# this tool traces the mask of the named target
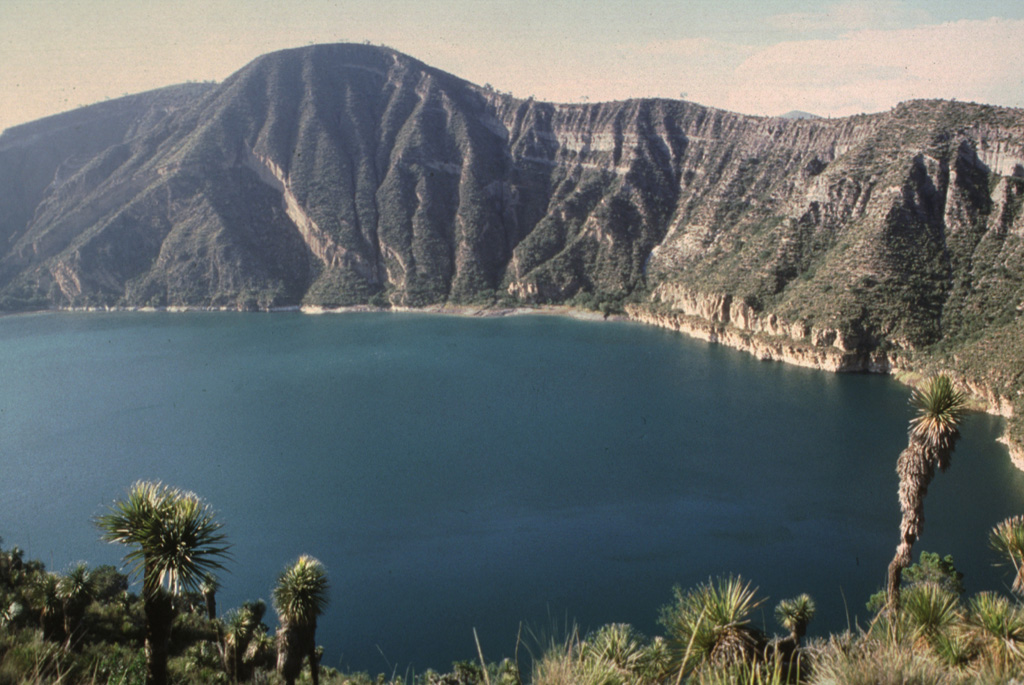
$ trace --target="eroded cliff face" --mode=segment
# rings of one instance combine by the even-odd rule
[[[749,350],[760,357],[837,370],[948,369],[1006,413],[1020,409],[1024,376],[1024,112],[972,104],[935,101],[906,102],[889,112],[837,120],[757,118],[666,99],[566,106],[520,99],[475,86],[394,51],[367,46],[331,45],[284,51],[259,58],[221,84],[146,94],[10,129],[0,137],[0,251],[0,307],[7,310],[51,306],[205,306],[241,308],[553,303],[628,310],[634,317]],[[87,142],[74,137],[75,126],[91,132]]]
[[[626,311],[630,318],[640,322],[674,330],[688,336],[714,343],[718,343],[750,354],[764,361],[778,361],[804,367],[836,372],[859,372],[890,373],[893,369],[886,354],[842,350],[829,345],[814,344],[804,339],[794,339],[786,335],[771,336],[763,333],[751,333],[727,324],[716,323],[700,316],[690,316],[677,312],[656,311],[635,305],[627,305]]]

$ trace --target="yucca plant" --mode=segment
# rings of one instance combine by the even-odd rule
[[[57,580],[56,595],[61,604],[65,637],[65,649],[70,648],[74,636],[81,624],[86,608],[93,599],[95,592],[95,588],[90,570],[85,562],[79,562]]]
[[[211,508],[194,494],[154,482],[139,481],[132,486],[126,498],[114,503],[106,514],[99,516],[96,522],[102,533],[103,540],[131,547],[124,560],[130,564],[134,575],[142,578],[144,611],[146,627],[145,648],[147,660],[147,683],[161,685],[168,681],[167,664],[171,628],[174,617],[173,596],[186,591],[196,591],[206,572],[224,568],[220,560],[228,555],[228,545]]]
[[[17,620],[21,617],[24,611],[24,606],[16,600],[11,600],[4,598],[0,605],[0,629],[12,629]]]
[[[271,670],[274,666],[274,654],[275,646],[274,639],[268,634],[266,626],[261,624],[256,627],[243,656],[243,663],[250,674],[258,667],[265,667]]]
[[[539,658],[533,659],[531,681],[535,685],[630,685],[634,682],[629,675],[599,655],[598,650],[590,650],[587,643],[580,638],[578,630],[574,626],[562,642],[552,638]]]
[[[1005,597],[989,592],[981,592],[970,599],[967,624],[977,641],[984,656],[990,661],[1004,667],[1014,663],[1024,663],[1024,611],[1019,605],[1012,603]]]
[[[911,637],[919,643],[934,645],[938,637],[948,635],[961,619],[959,600],[957,596],[934,583],[923,583],[912,586],[905,594],[903,604],[904,615],[909,625]]]
[[[996,525],[990,533],[989,540],[991,547],[1001,554],[1014,569],[1014,577],[1011,588],[1018,595],[1024,594],[1024,516],[1019,515],[1007,519]]]
[[[805,634],[810,621],[814,618],[816,611],[816,606],[813,599],[805,593],[791,599],[785,599],[779,602],[775,609],[775,615],[778,622],[785,630],[789,631],[791,640],[798,646]]]
[[[293,685],[301,670],[303,660],[308,656],[313,685],[319,684],[319,660],[317,655],[315,633],[318,618],[327,607],[329,586],[326,570],[319,560],[307,555],[302,555],[282,572],[272,594],[274,607],[280,619],[280,626],[277,636],[277,646],[278,650],[277,669],[289,685]]]
[[[735,663],[749,660],[759,653],[765,642],[765,634],[750,623],[751,613],[765,601],[757,597],[757,589],[737,575],[706,582],[684,593],[679,587],[674,589],[675,603],[662,608],[661,623],[666,627],[672,671],[681,675],[690,672],[706,663],[720,664]]]
[[[976,658],[978,651],[978,645],[974,636],[964,626],[962,622],[953,625],[950,630],[937,634],[932,641],[932,648],[937,657],[948,666],[956,668],[964,667]]]
[[[955,388],[950,378],[939,374],[920,388],[916,388],[911,392],[910,403],[919,413],[909,421],[911,434],[932,446],[943,451],[938,454],[939,459],[937,465],[943,472],[948,466],[948,452],[953,449],[967,404],[967,396]]]
[[[583,658],[596,658],[605,660],[625,670],[633,670],[641,658],[643,650],[642,646],[643,638],[628,624],[607,624],[588,637],[583,646]]]
[[[591,662],[591,672],[599,672],[597,662],[608,666],[618,673],[617,681],[624,683],[636,683],[653,682],[664,672],[665,664],[661,656],[663,652],[654,645],[647,645],[644,637],[628,624],[606,624],[580,644],[580,661]]]
[[[949,377],[941,375],[931,379],[923,387],[912,391],[910,402],[917,410],[917,415],[910,422],[907,446],[899,456],[897,463],[897,472],[899,476],[899,500],[902,514],[900,526],[900,540],[893,559],[888,568],[887,605],[890,615],[898,612],[900,605],[900,586],[902,571],[910,565],[913,546],[922,533],[924,520],[924,499],[936,468],[944,471],[949,466],[952,452],[959,435],[959,427],[967,402],[967,396],[955,389]]]
[[[233,681],[247,681],[251,673],[252,659],[246,659],[250,645],[261,629],[265,637],[265,627],[261,624],[267,608],[262,599],[254,602],[246,602],[239,608],[231,611],[225,616],[223,636],[223,657],[224,667],[229,679]]]
[[[59,575],[45,571],[34,576],[29,587],[29,594],[32,606],[39,616],[39,625],[44,639],[57,642],[60,635],[62,623],[60,618],[61,604],[58,594]]]
[[[203,597],[205,605],[207,618],[212,621],[217,618],[216,599],[216,594],[220,587],[219,579],[211,572],[207,572],[204,576],[203,580],[199,587],[199,591]]]

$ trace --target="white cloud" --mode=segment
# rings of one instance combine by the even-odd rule
[[[703,100],[741,112],[775,114],[795,108],[833,116],[884,110],[904,100],[919,98],[953,98],[1024,107],[1024,20],[991,19],[984,21],[964,21],[896,30],[863,30],[846,33],[838,38],[783,42],[759,50],[745,59],[724,82],[703,84]]]
[[[517,94],[557,101],[576,101],[586,94],[592,102],[633,97],[681,97],[711,106],[752,114],[778,114],[795,109],[833,116],[883,111],[902,101],[918,98],[949,98],[1024,107],[1024,20],[991,19],[983,21],[971,20],[887,30],[873,29],[852,30],[830,38],[794,40],[761,47],[706,37],[604,46],[598,51],[558,51],[558,46],[515,57],[492,55],[493,60],[465,60],[466,69],[456,64],[445,65],[466,78],[490,80],[498,88],[510,88]]]

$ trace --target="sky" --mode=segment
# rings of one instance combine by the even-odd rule
[[[797,109],[828,117],[882,111],[908,99],[937,97],[1024,108],[1024,0],[491,0],[0,0],[0,129],[98,101],[188,81],[220,81],[262,53],[317,43],[354,42],[386,45],[473,82],[524,97],[560,102],[602,101],[641,97],[681,98],[742,113],[773,115]]]

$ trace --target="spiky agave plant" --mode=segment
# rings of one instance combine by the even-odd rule
[[[794,598],[781,600],[775,609],[775,615],[778,622],[784,629],[789,631],[792,640],[798,647],[805,634],[810,621],[814,618],[816,611],[816,606],[813,600],[808,594],[804,593]]]
[[[131,547],[124,560],[131,565],[132,574],[142,579],[144,612],[146,623],[145,649],[147,661],[147,683],[166,684],[170,632],[174,617],[173,596],[185,591],[196,591],[206,572],[224,568],[221,560],[227,556],[229,547],[211,508],[194,494],[155,482],[139,481],[132,486],[126,498],[114,503],[107,513],[96,519],[103,540]]]
[[[589,671],[596,673],[601,671],[596,662],[600,662],[619,674],[611,680],[624,683],[634,683],[651,682],[658,680],[665,670],[664,660],[660,660],[661,651],[655,643],[647,644],[645,638],[629,624],[616,623],[606,625],[590,635],[580,646],[580,662],[595,662]]]
[[[1014,577],[1011,589],[1019,595],[1024,595],[1024,516],[1019,515],[1007,519],[996,525],[990,533],[989,540],[990,546],[1002,555],[1014,568]]]
[[[748,660],[764,646],[764,634],[750,623],[751,613],[765,601],[757,596],[757,589],[739,576],[729,576],[702,584],[684,593],[679,587],[674,589],[676,599],[674,604],[663,607],[660,621],[666,628],[672,662],[672,671],[681,675],[690,672],[706,663],[722,664]]]
[[[562,640],[551,637],[540,657],[533,659],[531,681],[535,685],[636,685],[642,682],[657,682],[653,678],[645,681],[642,675],[619,667],[614,661],[632,650],[619,639],[625,637],[627,643],[632,641],[633,633],[625,634],[632,629],[621,625],[604,627],[584,640],[580,636],[577,627],[573,626]]]
[[[927,582],[913,586],[907,592],[903,602],[904,614],[913,639],[920,643],[934,646],[939,636],[946,636],[960,623],[961,614],[958,596],[934,583]]]
[[[984,657],[989,661],[1002,666],[1007,666],[1012,663],[1020,664],[1024,663],[1024,610],[1020,605],[1012,603],[1005,597],[989,592],[981,592],[970,599],[967,622],[972,634],[979,643]]]
[[[308,555],[302,555],[282,572],[272,594],[273,604],[281,623],[277,638],[278,654],[277,669],[289,685],[293,684],[300,673],[303,659],[308,656],[314,685],[319,682],[319,660],[317,656],[315,635],[317,620],[328,604],[329,585],[325,568],[318,560]]]
[[[959,426],[966,406],[967,396],[955,389],[947,376],[941,375],[931,379],[923,387],[912,392],[910,402],[917,410],[917,415],[911,419],[907,446],[900,454],[897,463],[897,472],[899,476],[899,500],[901,509],[900,540],[893,559],[888,568],[887,605],[890,615],[898,612],[900,604],[899,594],[902,571],[910,565],[912,557],[912,547],[922,532],[924,520],[924,499],[936,469],[945,470],[949,465],[952,451],[959,436]]]

